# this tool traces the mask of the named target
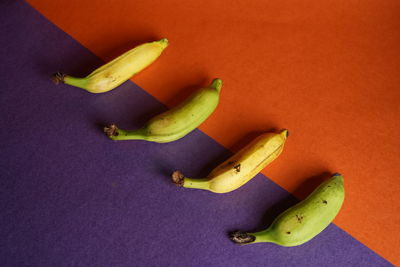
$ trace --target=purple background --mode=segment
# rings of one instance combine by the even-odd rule
[[[85,75],[102,64],[101,60],[47,20],[23,1],[3,1],[0,5],[0,79],[1,83],[0,98],[1,125],[0,140],[0,259],[1,266],[278,266],[389,266],[389,263],[333,224],[311,241],[299,247],[285,248],[270,244],[239,246],[230,242],[226,233],[232,230],[259,230],[265,228],[275,216],[297,201],[292,196],[261,174],[245,186],[231,193],[220,195],[204,191],[178,188],[170,183],[169,174],[176,168],[195,178],[205,175],[217,164],[228,157],[230,153],[198,129],[181,140],[167,144],[157,144],[140,141],[112,142],[102,134],[101,125],[114,122],[125,128],[137,128],[148,118],[166,108],[134,83],[128,82],[110,93],[97,95],[64,85],[55,86],[48,77],[58,69],[74,75]]]

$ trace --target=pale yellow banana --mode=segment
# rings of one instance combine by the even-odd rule
[[[275,159],[279,156],[283,149],[286,140],[288,136],[288,130],[284,130],[279,133],[266,133],[259,136],[245,147],[214,169],[206,178],[200,179],[194,179],[186,177],[179,171],[175,171],[172,175],[172,181],[176,184],[184,187],[208,190],[217,193],[226,193],[234,190],[245,184]]]
[[[83,78],[77,78],[59,72],[53,75],[53,81],[56,83],[63,83],[81,88],[93,93],[101,93],[109,91],[118,86],[148,66],[157,59],[168,45],[168,40],[164,38],[158,41],[143,44],[136,47],[123,54],[106,64],[95,70],[87,76]]]

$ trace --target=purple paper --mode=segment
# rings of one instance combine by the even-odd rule
[[[123,128],[136,128],[153,115],[165,110],[164,106],[132,82],[127,82],[111,93],[96,95],[65,85],[54,86],[49,77],[52,73],[60,70],[73,75],[83,76],[102,64],[101,60],[47,20],[29,5],[18,0],[1,3],[0,14],[1,47],[0,78],[2,84],[0,94],[1,125],[0,196],[0,266],[389,266],[388,262],[336,226],[331,225],[313,240],[299,247],[285,248],[273,244],[235,245],[228,239],[227,232],[234,230],[259,230],[264,228],[281,212],[297,201],[292,196],[263,175],[259,175],[246,185],[232,193],[219,195],[204,191],[179,188],[171,184],[169,176],[172,171],[178,169],[193,177],[202,177],[231,154],[227,150],[199,130],[176,142],[161,144],[138,141],[117,142],[109,140],[102,132],[101,125],[114,122]]]

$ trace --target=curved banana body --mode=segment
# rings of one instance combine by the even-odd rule
[[[172,175],[172,179],[175,184],[185,187],[208,190],[217,193],[226,193],[234,190],[240,187],[246,183],[256,175],[264,168],[280,155],[283,149],[286,140],[288,136],[288,130],[284,130],[279,133],[266,133],[261,135],[255,139],[245,147],[217,167],[204,179],[194,179],[186,177],[179,171],[175,171]]]
[[[285,211],[276,218],[268,229],[255,233],[235,232],[231,234],[231,238],[235,243],[242,244],[246,244],[264,242],[270,242],[287,247],[300,245],[310,240],[321,232],[331,223],[338,213],[343,203],[345,194],[343,181],[343,177],[339,174],[335,174],[332,178],[324,182],[318,187],[304,200]]]
[[[101,93],[109,91],[118,86],[145,68],[157,59],[168,45],[168,40],[164,38],[158,41],[142,44],[130,50],[104,65],[95,70],[87,76],[83,78],[78,78],[63,74],[64,73],[57,73],[53,75],[53,81],[56,83],[63,83],[81,88],[93,93]]]
[[[161,143],[169,142],[177,140],[185,136],[196,128],[211,115],[218,105],[219,101],[220,90],[222,86],[222,81],[219,79],[215,79],[208,87],[199,89],[192,95],[178,106],[156,116],[147,122],[145,126],[137,130],[130,131],[120,129],[113,125],[103,128],[108,137],[113,140],[143,140]]]

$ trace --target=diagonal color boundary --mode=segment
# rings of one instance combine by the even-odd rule
[[[116,120],[121,125],[137,127],[149,116],[164,110],[164,106],[132,82],[128,82],[109,94],[91,95],[81,90],[66,86],[55,87],[48,79],[48,74],[57,69],[78,73],[102,64],[101,60],[45,19],[27,4],[19,2],[3,4],[1,20],[2,41],[0,76],[5,85],[1,93],[0,111],[4,114],[1,146],[4,157],[0,163],[3,170],[0,189],[1,243],[0,259],[4,266],[131,266],[135,264],[150,266],[170,265],[177,266],[202,265],[226,266],[301,265],[335,266],[358,265],[366,266],[389,265],[385,260],[333,224],[320,235],[305,245],[293,248],[284,248],[269,244],[239,247],[227,241],[226,232],[235,228],[252,229],[265,227],[278,214],[296,201],[290,194],[261,174],[246,186],[230,194],[218,195],[196,190],[184,190],[171,186],[167,178],[169,172],[177,168],[200,176],[206,174],[213,165],[231,153],[199,130],[176,142],[162,145],[143,142],[112,142],[103,136],[97,124]],[[88,62],[82,67],[79,62]]]

